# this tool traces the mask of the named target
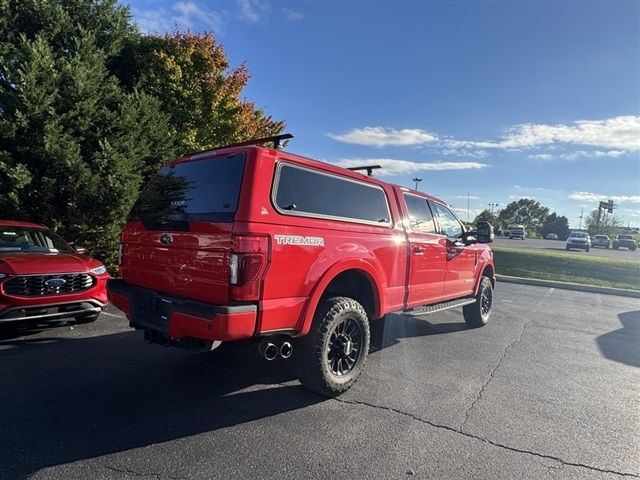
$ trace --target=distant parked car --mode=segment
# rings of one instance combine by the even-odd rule
[[[569,236],[566,241],[566,250],[575,249],[584,249],[588,253],[591,245],[590,238],[587,233],[581,232],[572,232]]]
[[[520,238],[518,239],[524,240],[526,237],[526,231],[524,227],[518,226],[519,227],[514,227],[509,230],[509,239]]]
[[[546,235],[545,238],[549,240],[558,240],[559,238],[557,234],[553,233],[550,233]]]
[[[42,225],[24,222],[0,220],[0,324],[5,322],[42,321],[70,318],[82,323],[94,322],[107,304],[106,281],[110,277],[104,265],[98,261],[84,254],[84,249],[72,247],[57,235]]]
[[[627,248],[632,251],[635,251],[637,247],[637,244],[632,235],[621,234],[616,236],[616,237],[613,241],[613,249],[617,249],[621,247]]]
[[[592,246],[595,247],[603,247],[609,249],[610,245],[609,237],[606,235],[594,235],[592,238]]]

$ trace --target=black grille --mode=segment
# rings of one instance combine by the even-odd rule
[[[8,295],[27,296],[39,296],[58,295],[74,293],[89,289],[95,285],[95,278],[86,273],[75,273],[69,274],[31,276],[17,276],[5,281],[3,285],[4,293]],[[56,283],[55,279],[65,280],[64,283],[60,281]]]

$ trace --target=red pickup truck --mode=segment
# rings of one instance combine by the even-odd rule
[[[487,323],[492,307],[495,269],[491,250],[486,244],[493,240],[493,228],[487,223],[470,233],[446,204],[431,195],[381,181],[363,174],[273,148],[256,147],[270,139],[276,143],[288,136],[280,136],[184,156],[168,164],[148,183],[134,207],[120,239],[120,278],[108,281],[108,298],[125,313],[133,328],[144,330],[147,341],[176,346],[214,348],[221,342],[255,338],[265,359],[294,357],[299,366],[299,377],[303,385],[322,394],[335,395],[347,390],[358,379],[369,349],[369,322],[392,312],[422,314],[462,306],[466,323],[475,328]]]

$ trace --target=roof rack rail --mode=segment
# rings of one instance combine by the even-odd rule
[[[373,176],[373,170],[383,168],[379,165],[369,165],[369,166],[349,167],[348,166],[348,170],[357,171],[362,170],[366,170],[368,176]]]
[[[273,142],[273,148],[278,149],[282,148],[281,142],[284,140],[288,140],[295,137],[291,134],[285,133],[287,134],[283,134],[267,137],[259,138],[232,144],[216,147],[209,149],[201,151],[192,152],[185,155],[185,157],[197,154],[205,153],[229,148],[245,146],[256,145],[260,145],[266,143]]]

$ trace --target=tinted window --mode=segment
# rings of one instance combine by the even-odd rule
[[[436,232],[432,214],[428,204],[427,200],[413,195],[404,194],[405,201],[408,207],[410,228],[415,231],[427,233],[434,233]]]
[[[279,168],[279,177],[276,188],[275,201],[276,207],[283,213],[335,217],[343,219],[352,219],[386,225],[390,224],[390,214],[385,194],[381,188],[300,167],[285,164],[281,164]]]
[[[461,236],[463,232],[462,226],[453,213],[445,206],[433,202],[430,204],[434,207],[438,217],[439,229],[439,233],[451,238],[457,238]]]
[[[72,252],[72,250],[66,242],[49,230],[24,227],[16,227],[0,226],[0,254],[8,252]]]
[[[149,182],[142,192],[130,215],[130,219],[142,220],[148,228],[156,228],[160,229],[173,228],[177,229],[188,228],[187,221],[191,220],[231,222],[236,212],[245,162],[245,154],[205,159],[165,167],[154,177]]]

